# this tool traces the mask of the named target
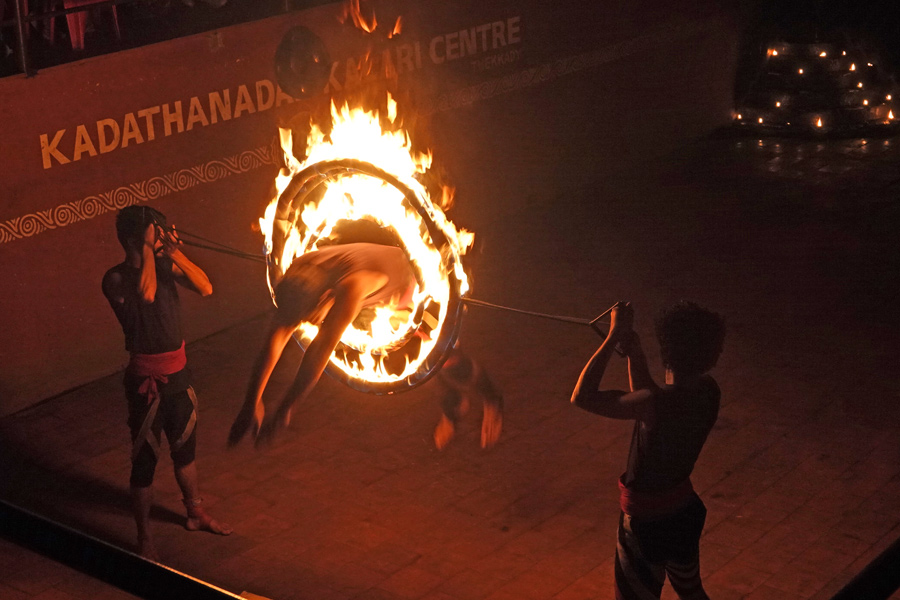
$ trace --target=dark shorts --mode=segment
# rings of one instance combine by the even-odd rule
[[[696,496],[688,505],[674,513],[663,517],[651,518],[631,517],[631,529],[637,539],[641,552],[648,562],[658,564],[669,562],[685,564],[699,557],[699,544],[707,513],[706,508],[701,499]]]
[[[179,445],[175,447],[194,417],[196,397],[192,387],[178,392],[168,392],[161,395],[158,411],[150,430],[159,445],[163,432],[170,446],[170,455],[176,467],[182,467],[194,461],[196,446],[196,426],[187,438]],[[158,457],[149,443],[145,439],[133,459],[131,481],[132,487],[146,487],[152,484]],[[150,408],[146,396],[126,388],[126,396],[128,404],[128,423],[131,434],[131,439],[134,444]]]

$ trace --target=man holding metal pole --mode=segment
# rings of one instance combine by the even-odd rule
[[[585,366],[570,400],[582,409],[611,418],[636,420],[626,470],[619,480],[621,513],[618,528],[615,567],[616,599],[659,598],[666,576],[681,599],[708,600],[701,581],[699,566],[699,543],[706,516],[706,508],[692,487],[690,476],[702,448],[717,418],[720,401],[720,387],[707,373],[716,363],[721,352],[724,338],[724,324],[721,317],[692,303],[682,302],[664,311],[655,324],[666,374],[665,385],[658,387],[651,377],[638,335],[632,329],[633,311],[629,303],[619,303],[611,310],[611,326],[605,340]],[[599,389],[608,362],[617,347],[628,359],[629,391]]]
[[[227,535],[233,531],[228,525],[215,520],[204,510],[198,486],[195,460],[197,404],[187,367],[180,321],[179,300],[176,284],[205,297],[212,293],[212,286],[205,273],[182,253],[174,230],[166,227],[164,214],[149,207],[129,206],[119,212],[116,219],[117,235],[126,255],[123,262],[111,268],[103,277],[102,290],[122,327],[131,357],[124,378],[132,443],[130,486],[134,516],[137,524],[139,552],[148,559],[158,560],[149,525],[149,515],[152,504],[152,484],[160,450],[161,432],[165,432],[187,515],[186,528]]]

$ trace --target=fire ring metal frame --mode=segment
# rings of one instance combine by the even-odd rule
[[[455,268],[460,259],[444,232],[435,222],[431,207],[422,201],[415,191],[392,175],[370,163],[355,159],[336,159],[316,163],[307,167],[295,175],[279,197],[277,203],[272,240],[272,251],[266,255],[269,282],[277,281],[281,276],[280,258],[282,254],[286,237],[297,221],[308,196],[315,190],[329,181],[353,175],[362,175],[379,179],[397,189],[412,209],[422,218],[433,245],[440,253],[448,276],[449,290],[447,313],[435,344],[416,371],[406,377],[388,381],[367,381],[349,375],[334,363],[334,356],[329,360],[325,373],[358,391],[380,395],[390,394],[410,390],[425,382],[436,373],[457,341],[465,308],[460,290],[462,284],[456,275]],[[412,268],[418,282],[421,276],[417,268]],[[295,332],[294,339],[306,351],[299,337]],[[422,325],[420,314],[416,329]],[[338,349],[344,343],[339,342]]]

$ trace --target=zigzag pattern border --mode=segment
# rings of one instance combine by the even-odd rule
[[[46,231],[63,227],[132,205],[150,201],[203,184],[217,181],[235,174],[245,173],[266,165],[279,165],[282,159],[280,150],[276,151],[277,139],[274,143],[225,158],[213,160],[204,164],[179,170],[165,175],[153,177],[144,181],[124,186],[96,195],[90,196],[49,209],[15,218],[0,224],[0,244],[30,237]]]

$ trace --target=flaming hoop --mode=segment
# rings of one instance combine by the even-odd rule
[[[288,167],[276,183],[280,193],[260,221],[266,240],[269,288],[272,292],[294,258],[329,244],[359,241],[346,233],[359,223],[405,251],[416,281],[412,312],[378,308],[346,329],[330,360],[325,372],[356,390],[383,395],[410,389],[426,381],[435,372],[458,337],[463,309],[462,299],[469,287],[460,259],[473,239],[471,233],[458,231],[434,202],[418,178],[430,168],[431,156],[411,153],[408,135],[403,131],[382,131],[377,113],[343,107],[340,112],[332,105],[333,129],[327,137],[313,124],[309,135],[306,160],[300,165],[292,156],[289,136],[281,136]],[[316,336],[318,327],[302,322],[293,336],[304,350]],[[391,124],[395,117],[395,106],[390,98],[388,104]]]

